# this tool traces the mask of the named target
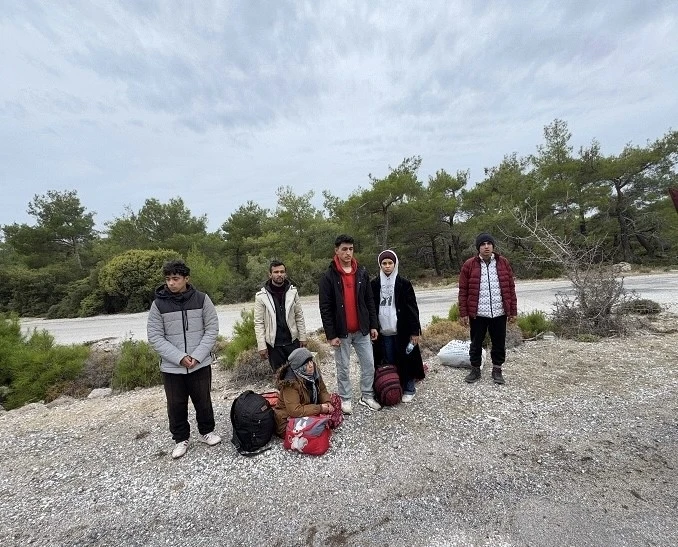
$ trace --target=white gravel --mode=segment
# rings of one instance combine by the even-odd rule
[[[503,388],[491,384],[486,371],[480,384],[465,385],[465,371],[443,367],[433,358],[427,360],[431,370],[412,403],[374,413],[354,403],[355,411],[334,434],[330,453],[317,458],[285,452],[277,439],[268,453],[251,459],[239,456],[230,443],[229,405],[237,393],[225,372],[216,372],[213,395],[218,429],[225,441],[214,448],[193,442],[185,458],[173,462],[162,388],[145,389],[104,398],[32,405],[0,415],[0,545],[215,545],[322,546],[496,545],[501,546],[678,545],[677,521],[678,409],[678,334],[645,333],[631,338],[590,345],[562,340],[531,342],[509,352]],[[330,389],[335,385],[332,363],[322,363]]]

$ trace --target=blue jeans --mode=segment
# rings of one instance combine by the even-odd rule
[[[411,380],[406,381],[403,390],[403,394],[408,394],[413,395],[416,393],[415,380],[413,379],[409,379]]]
[[[384,364],[396,364],[396,335],[380,335],[381,343],[382,341]]]
[[[353,333],[349,333],[346,338],[340,338],[340,346],[335,348],[334,352],[337,375],[337,381],[338,393],[342,400],[349,401],[352,399],[352,388],[349,375],[350,365],[350,350],[352,345],[354,348],[359,361],[361,371],[360,380],[361,393],[364,398],[373,398],[374,368],[374,363],[371,340],[369,334],[363,336],[360,331]]]

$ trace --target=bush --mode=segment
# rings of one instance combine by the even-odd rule
[[[458,303],[454,303],[451,307],[448,313],[448,320],[451,321],[458,321],[460,317],[459,307]]]
[[[163,282],[162,265],[168,260],[175,259],[179,257],[175,251],[159,249],[161,250],[131,250],[114,257],[102,267],[99,276],[99,283],[107,297],[115,297],[120,298],[125,311],[131,313],[149,309],[154,297],[154,290]]]
[[[153,348],[146,342],[142,341],[126,340],[121,347],[120,357],[113,372],[112,387],[119,390],[129,390],[139,387],[149,387],[162,384],[162,376],[159,365],[160,358]]]
[[[617,312],[621,314],[653,315],[658,314],[662,311],[662,306],[658,303],[649,299],[633,299],[623,303],[618,307]]]
[[[268,359],[261,359],[256,347],[244,350],[238,354],[232,367],[231,379],[239,385],[257,383],[263,381],[273,381],[274,374],[270,365]]]
[[[247,311],[244,308],[241,312],[241,321],[236,322],[233,328],[234,335],[232,339],[226,346],[224,356],[225,363],[224,364],[226,368],[230,368],[234,366],[239,355],[247,350],[253,349],[257,349],[256,337],[254,329],[254,309]]]
[[[420,340],[420,345],[422,349],[426,349],[437,352],[451,340],[468,340],[470,336],[469,328],[462,325],[458,322],[443,319],[439,319],[431,323],[422,333]]]
[[[223,290],[226,285],[226,270],[222,265],[214,264],[194,245],[189,252],[187,256],[187,263],[191,270],[191,284],[199,290],[208,294],[213,302],[217,303],[221,303],[224,297]]]
[[[13,359],[12,358],[17,350],[22,344],[22,337],[20,323],[18,317],[14,315],[5,316],[0,313],[0,356],[3,356],[0,360],[0,385],[10,386],[13,378],[13,373],[11,365]]]
[[[517,320],[517,324],[521,331],[523,338],[532,338],[538,335],[537,334],[552,330],[552,326],[550,321],[544,312],[537,310],[527,314],[520,314]]]
[[[11,367],[12,381],[10,386],[11,390],[5,402],[6,409],[16,408],[30,402],[35,402],[45,399],[53,386],[71,381],[80,373],[89,352],[88,348],[84,346],[55,346],[53,337],[45,331],[35,331],[27,341],[23,340],[13,348],[10,354],[5,356]]]

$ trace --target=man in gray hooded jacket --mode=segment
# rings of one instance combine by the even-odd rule
[[[149,342],[161,357],[161,369],[166,395],[170,430],[176,444],[171,456],[176,459],[184,455],[188,449],[190,434],[190,426],[188,420],[188,399],[190,398],[195,409],[200,441],[210,446],[218,444],[222,439],[214,432],[215,422],[210,392],[212,375],[211,364],[213,359],[212,350],[219,331],[218,318],[214,305],[206,294],[196,290],[188,283],[190,270],[183,261],[175,260],[164,263],[163,270],[165,284],[156,290],[155,299],[149,311],[147,333]]]

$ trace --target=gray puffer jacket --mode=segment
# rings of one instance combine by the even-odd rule
[[[161,372],[184,374],[193,372],[211,364],[213,359],[212,352],[219,330],[218,319],[215,307],[208,296],[189,285],[186,293],[174,294],[164,285],[156,289],[155,300],[150,308],[147,326],[148,341],[161,357]],[[195,367],[188,369],[179,363],[187,355],[200,362]]]

